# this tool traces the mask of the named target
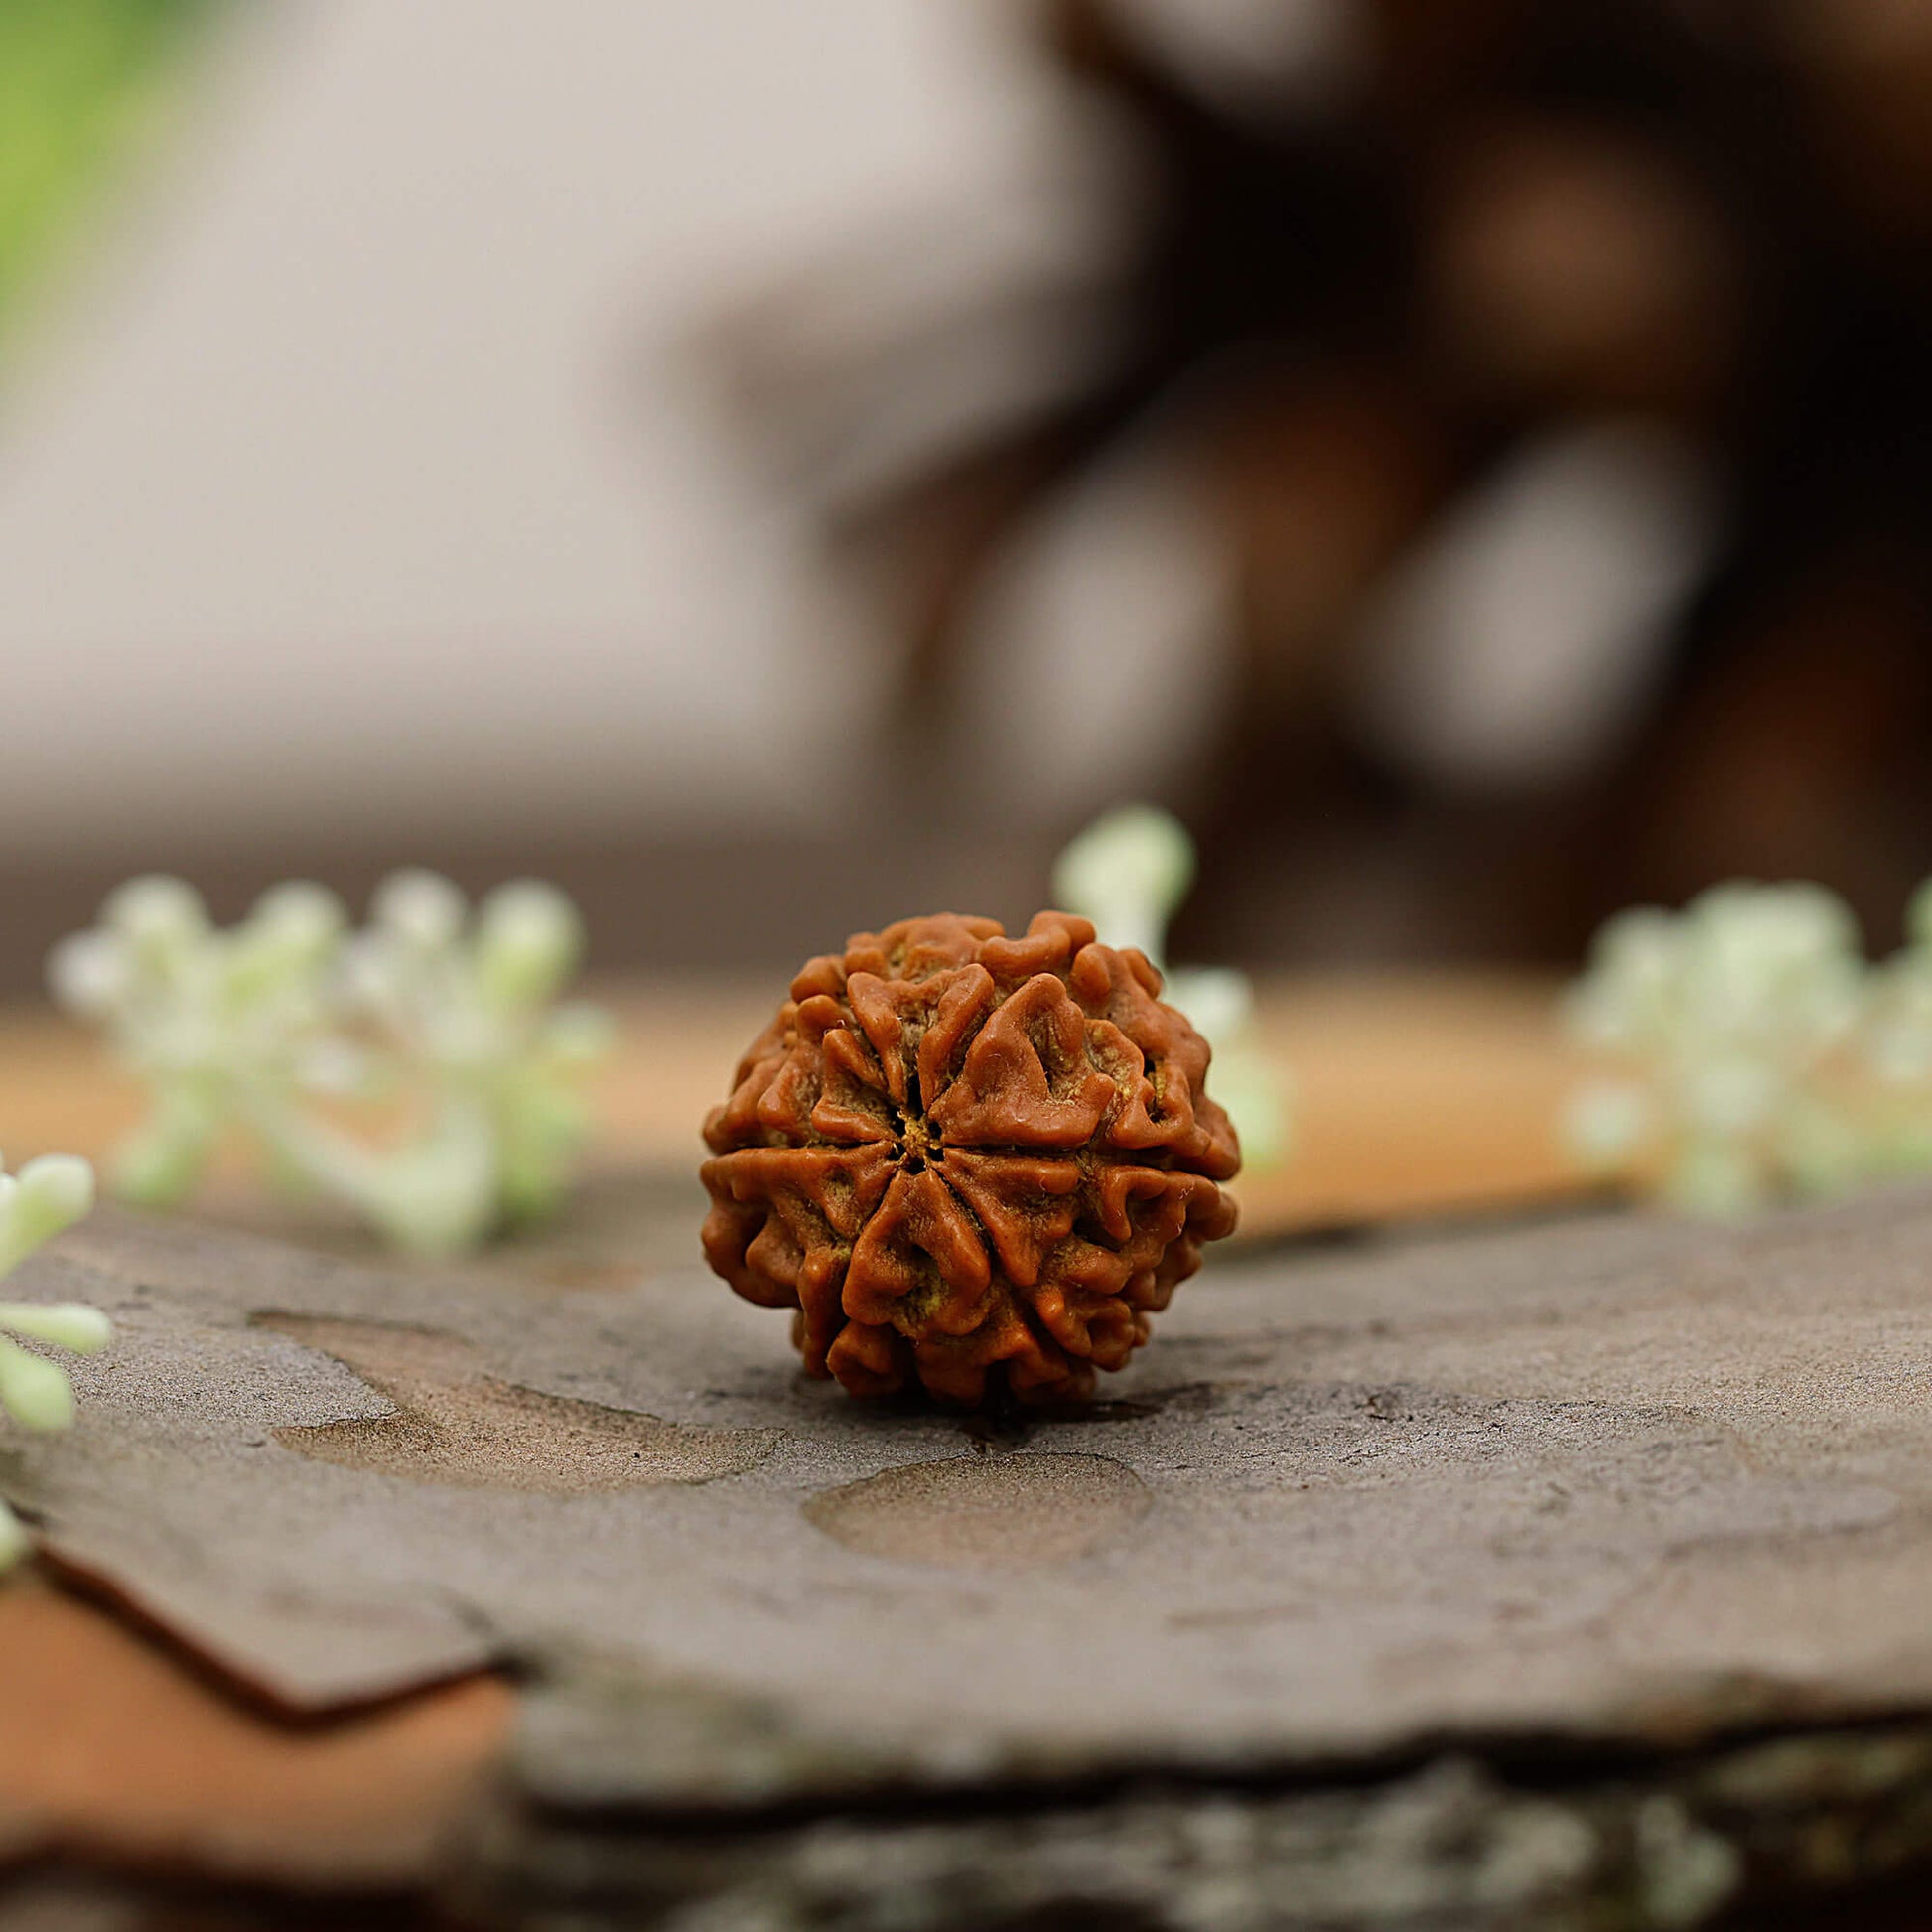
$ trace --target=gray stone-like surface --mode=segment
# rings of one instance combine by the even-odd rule
[[[1203,1774],[1386,1757],[1440,1737],[1686,1738],[1741,1722],[1839,1719],[1932,1703],[1932,1201],[1921,1194],[1721,1232],[1628,1218],[1215,1267],[1180,1295],[1149,1349],[1088,1413],[1000,1424],[861,1405],[796,1376],[780,1317],[744,1306],[697,1269],[612,1289],[534,1290],[498,1279],[389,1278],[265,1243],[102,1215],[17,1278],[21,1295],[98,1300],[122,1324],[117,1349],[80,1367],[83,1424],[70,1438],[8,1442],[0,1490],[42,1519],[52,1546],[271,1697],[312,1708],[356,1701],[493,1656],[554,1661],[563,1690],[533,1704],[522,1776],[542,1802],[685,1808],[832,1799],[881,1785],[1083,1778],[1125,1764]],[[597,1486],[556,1494],[557,1444],[587,1443]],[[613,1477],[614,1445],[635,1442],[636,1486]]]
[[[454,1901],[520,1932],[588,1932],[646,1924],[671,1932],[1022,1932],[1064,1927],[1103,1932],[1673,1932],[1720,1918],[1730,1927],[1856,1925],[1863,1932],[1922,1932],[1924,1888],[1910,1889],[1932,1844],[1932,1732],[1910,1725],[1750,1743],[1589,1776],[1534,1774],[1452,1754],[1370,1781],[1203,1786],[1156,1780],[1040,1804],[988,1803],[769,1818],[758,1827],[681,1831],[651,1817],[530,1812],[497,1828],[451,1888]]]

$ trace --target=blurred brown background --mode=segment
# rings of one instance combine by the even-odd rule
[[[1815,876],[1850,896],[1881,943],[1932,855],[1932,8],[1907,0],[720,0],[678,9],[590,0],[562,16],[481,0],[236,6],[215,0],[19,0],[0,16],[0,990],[30,990],[44,949],[131,870],[184,872],[228,914],[271,878],[308,872],[357,895],[394,863],[435,863],[472,885],[534,869],[579,894],[603,967],[781,966],[861,925],[943,904],[1025,918],[1063,836],[1121,797],[1166,800],[1203,836],[1205,870],[1175,950],[1255,964],[1464,957],[1567,961],[1606,910],[1735,873]]]

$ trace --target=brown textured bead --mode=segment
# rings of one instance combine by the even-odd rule
[[[1016,939],[992,920],[947,914],[901,921],[803,967],[784,1006],[740,1061],[730,1099],[707,1118],[702,1175],[713,1202],[702,1239],[711,1267],[752,1303],[795,1309],[794,1337],[812,1374],[835,1376],[854,1395],[885,1395],[917,1383],[944,1400],[975,1404],[1003,1387],[1026,1402],[1087,1393],[1097,1370],[1122,1367],[1176,1285],[1199,1267],[1200,1243],[1232,1232],[1237,1210],[1219,1185],[1239,1169],[1239,1144],[1225,1114],[1203,1091],[1210,1051],[1181,1013],[1160,1002],[1161,976],[1141,953],[1099,945],[1088,920],[1044,911]]]

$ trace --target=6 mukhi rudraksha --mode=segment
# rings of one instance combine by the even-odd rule
[[[1182,1014],[1159,1000],[1162,978],[1141,952],[1098,944],[1088,920],[1044,911],[1014,939],[994,920],[946,915],[903,920],[804,966],[781,1010],[741,1060],[730,1099],[707,1118],[702,1176],[713,1203],[702,1237],[711,1267],[752,1303],[796,1310],[793,1335],[811,1374],[835,1376],[853,1395],[882,1396],[918,1384],[940,1399],[973,1405],[1003,1391],[1030,1403],[1087,1394],[1098,1369],[1118,1370],[1149,1333],[1149,1317],[1199,1265],[1201,1243],[1232,1232],[1237,1210],[1220,1185],[1239,1169],[1239,1144],[1226,1115],[1203,1091],[1210,1050]]]

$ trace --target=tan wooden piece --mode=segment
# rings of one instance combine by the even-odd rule
[[[1556,1027],[1554,982],[1528,975],[1394,973],[1354,977],[1288,977],[1266,983],[1260,1005],[1261,1038],[1295,1095],[1292,1156],[1274,1171],[1250,1170],[1237,1184],[1249,1235],[1514,1204],[1576,1189],[1584,1179],[1558,1147],[1553,1122],[1577,1062]],[[593,1088],[600,1127],[593,1162],[601,1170],[696,1168],[703,1113],[725,1094],[738,1055],[767,1018],[768,988],[619,984],[600,990],[618,1022],[618,1045]],[[12,1162],[54,1148],[103,1158],[138,1116],[139,1090],[111,1064],[93,1035],[40,1008],[0,1012],[0,1146]]]
[[[26,1576],[0,1587],[0,1652],[5,1658],[5,1695],[0,1697],[0,1851],[154,1869],[194,1870],[235,1881],[325,1884],[337,1890],[412,1887],[427,1883],[439,1845],[472,1802],[507,1735],[515,1695],[501,1679],[481,1675],[323,1726],[292,1726],[256,1713],[210,1687],[206,1677],[105,1611]]]

